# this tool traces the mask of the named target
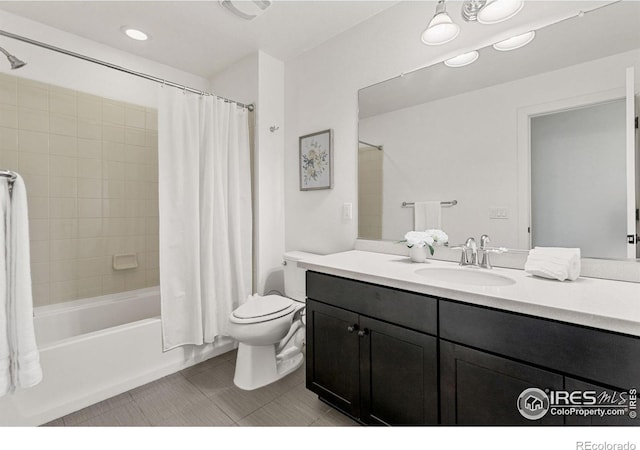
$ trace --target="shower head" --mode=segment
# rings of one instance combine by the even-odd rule
[[[22,67],[26,65],[27,64],[23,61],[12,55],[8,55],[8,59],[11,65],[11,69],[14,70]]]
[[[0,52],[2,52],[6,56],[10,63],[12,71],[13,70],[23,67],[27,64],[13,55],[7,52],[4,48],[0,47]]]

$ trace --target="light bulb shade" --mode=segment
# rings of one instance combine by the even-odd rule
[[[472,51],[467,53],[462,54],[444,61],[444,64],[449,67],[461,67],[465,66],[474,62],[478,59],[479,55],[478,51]]]
[[[535,31],[531,31],[526,33],[513,37],[497,43],[492,45],[496,50],[503,51],[507,51],[517,49],[522,47],[528,44],[534,39],[535,35]]]
[[[430,22],[426,30],[422,34],[421,38],[422,42],[428,45],[440,45],[451,41],[457,37],[460,31],[460,27],[452,21],[452,20],[446,12],[442,12],[435,15]]]
[[[524,2],[521,0],[488,0],[484,7],[478,12],[477,19],[478,22],[484,24],[495,24],[509,19],[515,16],[524,6]]]

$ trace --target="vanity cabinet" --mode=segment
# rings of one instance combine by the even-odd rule
[[[591,424],[640,425],[639,421],[624,417],[589,418],[548,414],[537,420],[526,420],[516,408],[516,399],[525,388],[538,388],[544,391],[610,390],[625,391],[634,387],[640,379],[640,363],[637,357],[640,351],[640,339],[634,337],[535,317],[445,300],[439,302],[442,424],[486,425],[568,425]],[[577,378],[594,381],[581,382]]]
[[[325,401],[365,424],[388,425],[421,425],[438,424],[437,338],[425,332],[437,330],[437,299],[316,273],[307,272],[307,387]],[[416,311],[421,311],[425,323],[418,323],[415,316]],[[407,324],[417,325],[418,330],[408,328]]]
[[[638,386],[640,378],[640,338],[622,334],[410,292],[307,270],[307,323],[306,386],[324,400],[364,424],[397,425],[605,425],[640,425],[640,420],[622,416],[588,417],[547,414],[536,420],[528,420],[517,409],[518,396],[527,388],[537,388],[546,392],[569,391],[627,391]]]

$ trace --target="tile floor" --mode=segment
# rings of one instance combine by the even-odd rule
[[[233,384],[236,351],[232,351],[78,411],[49,423],[45,426],[353,426],[358,424],[317,399],[317,396],[305,388],[304,367],[273,384],[253,391],[243,391]]]

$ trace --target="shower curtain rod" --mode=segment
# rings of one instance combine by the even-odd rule
[[[375,148],[381,151],[383,151],[383,145],[375,145],[361,140],[357,141],[362,144],[366,145],[370,147]]]
[[[192,88],[154,76],[139,72],[104,61],[61,48],[22,36],[2,30],[0,30],[0,35],[63,54],[103,66],[129,74],[166,85],[190,92],[202,95],[210,95],[221,99],[227,102],[234,103],[241,107],[246,108],[250,111],[254,110],[254,104],[245,104],[211,93],[205,91]]]

